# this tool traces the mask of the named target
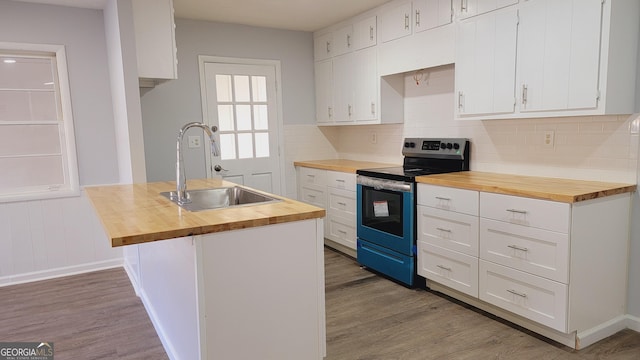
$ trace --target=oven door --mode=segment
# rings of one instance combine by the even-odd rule
[[[374,178],[362,176],[358,176],[357,195],[357,238],[408,256],[413,256],[414,250],[414,189],[415,185],[411,183]]]

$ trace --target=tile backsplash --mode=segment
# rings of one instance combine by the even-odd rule
[[[471,121],[453,121],[454,107],[454,93],[453,66],[449,65],[405,75],[405,120],[404,124],[359,126],[327,127],[320,128],[315,134],[324,136],[326,141],[323,145],[332,147],[339,158],[396,163],[402,163],[401,149],[403,137],[465,137],[471,140],[471,170],[615,182],[636,183],[638,160],[640,115],[626,115]],[[309,155],[308,159],[316,159],[331,153],[322,147],[314,154],[315,149],[294,150],[297,156]],[[545,137],[548,133],[552,137],[552,143],[545,146]],[[304,148],[305,143],[297,143]]]

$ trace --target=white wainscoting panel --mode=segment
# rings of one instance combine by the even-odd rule
[[[122,249],[112,247],[88,199],[83,192],[80,197],[75,197],[8,203],[0,203],[0,286],[10,285],[114,267],[122,265],[123,259]]]

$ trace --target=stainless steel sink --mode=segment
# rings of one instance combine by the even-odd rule
[[[281,200],[237,186],[227,187],[204,189],[188,190],[186,202],[179,204],[175,191],[165,192],[159,193],[163,196],[167,198],[181,207],[189,211],[199,211],[232,207],[254,205],[280,201]]]

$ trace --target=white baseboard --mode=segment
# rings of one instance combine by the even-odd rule
[[[124,266],[125,271],[127,274],[134,289],[135,293],[138,297],[141,297],[140,292],[141,287],[135,275],[135,271],[133,270],[128,262],[124,261],[123,268]]]
[[[582,349],[627,328],[628,321],[626,315],[622,315],[617,317],[588,330],[577,333],[576,340],[576,350]]]
[[[627,328],[628,328],[637,332],[640,332],[640,317],[638,317],[631,315],[626,315]]]
[[[158,320],[156,313],[148,299],[144,291],[141,287],[138,295],[140,298],[154,327],[159,338],[164,348],[166,353],[170,360],[180,360],[175,351],[171,343],[167,337],[161,325]]]
[[[65,267],[57,268],[8,276],[0,277],[0,287],[14,285],[31,282],[51,279],[73,275],[119,267],[123,267],[123,259],[121,258],[114,259]]]

